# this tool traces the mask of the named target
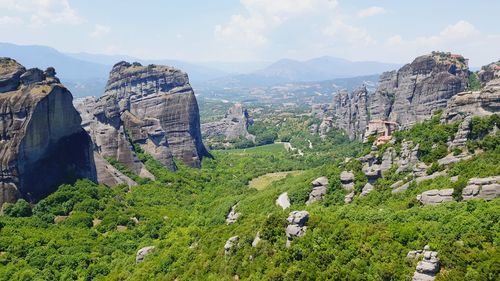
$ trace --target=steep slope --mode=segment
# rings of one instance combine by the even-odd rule
[[[251,141],[255,141],[255,136],[251,135],[248,131],[248,126],[252,124],[253,120],[249,116],[249,115],[247,110],[242,104],[238,103],[230,108],[226,113],[223,119],[219,121],[202,124],[201,128],[203,137],[209,139],[213,139],[222,138],[228,141],[243,138]]]
[[[138,144],[142,149],[171,170],[175,170],[174,157],[187,165],[194,167],[200,167],[202,157],[209,155],[202,142],[201,136],[199,111],[194,93],[189,83],[186,73],[170,67],[155,65],[142,66],[138,63],[119,62],[115,65],[111,71],[104,96],[98,99],[88,99],[78,104],[78,110],[82,113],[84,125],[90,133],[94,142],[96,151],[104,157],[109,157],[123,164],[132,171],[141,176],[153,178],[138,159],[130,143]]]
[[[371,120],[385,120],[396,122],[400,128],[407,128],[416,123],[430,118],[435,111],[445,108],[449,99],[465,89],[468,84],[469,72],[467,62],[462,56],[436,52],[429,55],[420,56],[411,63],[404,66],[397,71],[387,72],[381,75],[379,85],[375,93],[369,96],[365,93],[360,100],[358,92],[351,94],[340,92],[334,100],[332,107],[332,114],[335,118],[333,123],[334,127],[345,129],[350,137],[360,139],[364,137],[367,123]],[[349,109],[344,108],[347,104]]]
[[[49,68],[45,71],[34,68],[27,70],[15,61],[7,58],[0,58],[0,114],[1,118],[0,129],[1,133],[0,146],[1,173],[0,178],[0,206],[5,202],[12,202],[21,197],[31,200],[37,200],[54,191],[60,184],[73,181],[77,178],[86,178],[96,181],[95,165],[92,155],[91,142],[89,136],[81,127],[81,119],[78,113],[72,105],[72,94],[56,79],[54,68]]]

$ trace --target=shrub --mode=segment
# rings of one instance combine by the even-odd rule
[[[16,203],[12,204],[5,204],[3,211],[4,214],[11,217],[28,217],[32,215],[32,211],[31,207],[28,202],[23,199],[19,199]]]

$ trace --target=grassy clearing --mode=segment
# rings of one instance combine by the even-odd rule
[[[288,171],[284,172],[281,172],[269,173],[253,179],[249,182],[249,186],[250,188],[254,188],[258,190],[262,190],[266,188],[272,184],[272,183],[285,178],[289,175],[294,176],[301,174],[304,171]]]

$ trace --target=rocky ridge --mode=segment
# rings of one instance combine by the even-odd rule
[[[248,126],[252,125],[254,121],[250,117],[246,108],[240,103],[236,103],[227,111],[223,119],[219,121],[215,122],[206,123],[201,125],[201,129],[203,137],[208,139],[212,138],[221,137],[228,141],[243,138],[253,142],[255,141],[255,136],[248,132]]]
[[[189,83],[187,74],[177,69],[167,66],[153,65],[143,66],[138,63],[119,62],[115,65],[111,71],[104,95],[97,99],[91,98],[75,103],[77,108],[82,115],[83,125],[90,134],[94,144],[94,151],[104,158],[111,158],[123,164],[129,169],[141,177],[154,178],[138,159],[131,143],[136,144],[155,159],[171,170],[176,170],[174,159],[178,159],[188,166],[195,167],[200,167],[202,158],[210,155],[202,143],[201,135],[199,111],[194,93]],[[104,178],[107,171],[101,168],[97,172]],[[120,180],[114,179],[106,182],[111,184]],[[106,178],[114,178],[107,175]]]
[[[71,182],[78,178],[87,178],[96,182],[96,171],[93,157],[90,137],[81,126],[81,118],[73,106],[71,93],[62,85],[57,77],[54,68],[49,68],[44,71],[37,68],[27,69],[14,60],[7,58],[0,58],[0,165],[1,169],[0,180],[0,205],[6,202],[13,202],[21,197],[31,201],[35,201],[53,192],[61,184]]]
[[[334,118],[326,117],[320,127],[322,132],[327,132],[329,127],[335,127],[345,130],[350,139],[363,139],[371,132],[366,132],[368,123],[373,120],[386,120],[395,122],[402,128],[407,128],[416,123],[428,119],[438,110],[446,107],[449,99],[467,88],[469,73],[467,62],[462,56],[435,52],[429,55],[420,56],[411,63],[404,66],[397,71],[386,72],[381,75],[378,88],[372,95],[368,94],[366,88],[362,87],[350,94],[342,90],[335,95],[329,115]]]

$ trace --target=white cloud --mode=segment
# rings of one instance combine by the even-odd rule
[[[218,25],[215,28],[215,34],[217,38],[224,39],[228,39],[239,42],[243,42],[246,44],[250,44],[253,46],[259,46],[264,44],[267,42],[267,38],[263,34],[266,27],[266,23],[264,19],[260,17],[245,17],[241,15],[232,15],[230,22],[226,26]]]
[[[358,17],[360,18],[364,18],[387,13],[386,12],[386,10],[384,8],[376,6],[373,6],[366,9],[360,10],[357,14]]]
[[[104,25],[96,24],[93,31],[90,33],[90,37],[97,38],[103,37],[105,35],[111,32],[111,27]]]
[[[18,17],[4,16],[0,16],[0,26],[5,25],[18,25],[23,23],[23,21],[22,19]]]
[[[428,53],[432,51],[447,51],[461,54],[465,56],[474,56],[475,61],[471,61],[471,65],[476,66],[482,65],[494,60],[498,60],[498,54],[496,58],[491,54],[499,53],[494,51],[500,43],[500,36],[493,34],[487,34],[480,31],[471,23],[464,20],[461,20],[453,24],[448,25],[441,30],[432,35],[406,39],[399,35],[390,36],[379,48],[380,52],[379,56],[385,56],[390,53],[393,57],[409,58]]]
[[[227,24],[215,26],[214,31],[216,38],[227,41],[231,43],[241,44],[246,47],[265,45],[269,40],[267,36],[272,30],[281,25],[294,18],[314,13],[327,11],[333,9],[337,6],[337,0],[240,0],[246,11],[246,15],[238,14],[232,15],[230,20]]]
[[[480,31],[475,28],[475,26],[468,22],[460,19],[457,23],[446,26],[442,31],[435,35],[418,37],[412,40],[404,40],[400,35],[396,35],[391,37],[386,41],[386,45],[390,46],[411,45],[415,47],[437,47],[435,48],[450,46],[459,42],[463,43],[467,43],[475,39],[479,39],[483,36]]]
[[[67,0],[24,0],[20,1],[12,0],[0,0],[0,10],[17,13],[31,23],[31,26],[39,26],[47,24],[68,24],[73,25],[82,23],[84,21],[71,6]]]
[[[361,28],[350,25],[346,23],[340,19],[332,19],[330,23],[323,31],[324,34],[332,38],[333,40],[338,41],[346,42],[352,44],[363,44],[367,45],[377,43],[369,34],[366,30]]]

